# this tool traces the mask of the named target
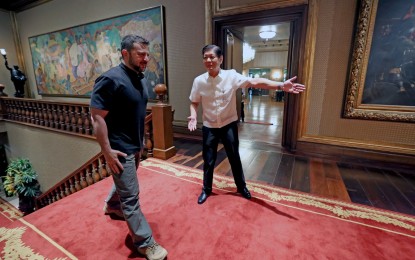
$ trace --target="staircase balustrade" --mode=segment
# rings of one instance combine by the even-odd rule
[[[36,198],[36,208],[38,209],[48,205],[61,199],[96,183],[110,176],[109,172],[106,166],[107,164],[105,158],[102,153],[99,153],[71,174],[55,185],[47,191],[42,194]]]
[[[38,100],[20,98],[0,97],[0,119],[11,122],[28,125],[35,127],[83,137],[95,139],[90,114],[89,104],[70,102],[65,102]],[[146,151],[149,157],[153,155],[153,137],[152,133],[147,131],[152,131],[152,110],[150,107],[147,111],[145,130],[145,137]]]
[[[0,119],[9,122],[17,123],[52,131],[89,138],[95,139],[90,114],[89,104],[49,101],[19,98],[0,97]],[[50,204],[91,185],[111,175],[106,168],[105,157],[100,153],[79,169],[71,174],[53,187],[39,196],[36,200],[36,207],[40,208]],[[145,138],[144,142],[145,146],[142,159],[153,156],[153,140],[152,111],[151,108],[147,110],[147,115],[145,119]]]
[[[0,120],[11,122],[58,132],[88,138],[95,139],[92,122],[91,121],[89,104],[70,102],[51,101],[20,98],[4,97],[0,97]],[[36,198],[36,208],[41,208],[94,184],[110,176],[111,174],[106,165],[106,161],[102,153],[99,153],[74,172]],[[157,124],[157,132],[161,129],[170,129],[174,112],[170,108],[165,110],[166,105],[161,102],[166,94],[166,89],[164,85],[162,89],[156,92],[161,100],[156,106],[156,108],[164,107],[164,110],[148,108],[145,122],[144,151],[141,158],[142,161],[148,157],[153,157],[154,142],[154,138],[160,136],[160,152],[168,151],[170,157],[173,155],[171,147],[165,146],[165,141],[168,140],[168,145],[172,145],[172,136],[167,136],[158,134],[154,135],[153,119],[162,122]],[[167,118],[164,113],[170,114]],[[161,158],[167,158],[165,154]]]

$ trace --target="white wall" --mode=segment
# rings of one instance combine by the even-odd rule
[[[95,140],[77,137],[36,128],[19,124],[1,122],[7,133],[7,137],[8,141],[5,145],[8,160],[19,158],[28,158],[32,163],[34,168],[39,175],[39,182],[41,185],[41,190],[45,191],[77,169],[98,153],[100,150],[99,146]]]

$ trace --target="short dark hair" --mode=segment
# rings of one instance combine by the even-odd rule
[[[202,55],[203,55],[208,51],[213,50],[216,56],[219,57],[223,55],[222,53],[222,49],[219,46],[215,45],[207,45],[203,47],[202,51]]]
[[[133,47],[135,42],[136,43],[142,44],[144,45],[149,45],[149,41],[146,39],[138,35],[137,35],[130,34],[123,37],[121,43],[121,50],[125,49],[128,51],[130,51]]]

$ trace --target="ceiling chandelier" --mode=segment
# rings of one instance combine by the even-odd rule
[[[272,38],[276,36],[276,31],[272,31],[270,30],[268,31],[263,31],[259,32],[259,36],[263,39],[267,39],[265,40]]]

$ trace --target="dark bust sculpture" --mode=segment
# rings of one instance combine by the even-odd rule
[[[25,75],[22,71],[20,71],[18,66],[14,64],[13,68],[8,67],[8,63],[6,59],[5,64],[6,68],[10,71],[11,75],[11,79],[15,87],[16,92],[15,92],[14,96],[16,97],[20,97],[20,98],[24,97],[24,86],[27,79]]]

